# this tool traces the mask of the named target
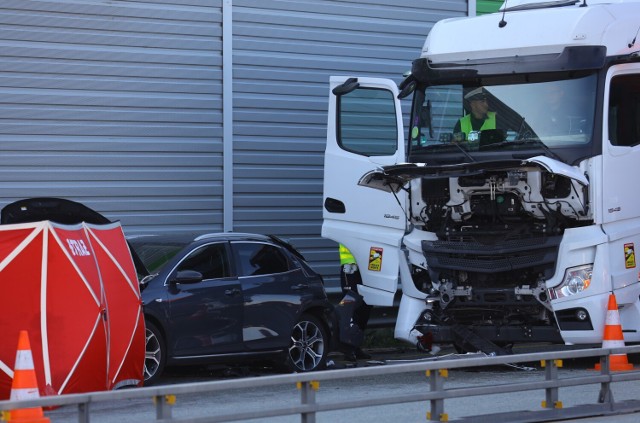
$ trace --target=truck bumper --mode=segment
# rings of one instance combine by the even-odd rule
[[[553,343],[563,343],[563,340],[558,329],[553,326],[487,326],[465,326],[465,329],[473,333],[478,337],[497,345],[505,345],[515,343],[548,342]],[[457,326],[447,325],[425,324],[416,325],[416,329],[426,336],[430,336],[434,343],[451,343],[459,345],[465,344],[465,339],[466,333],[461,333]]]

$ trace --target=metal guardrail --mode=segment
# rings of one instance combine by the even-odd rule
[[[625,401],[621,403],[614,402],[611,392],[611,383],[640,380],[640,371],[610,372],[609,362],[611,354],[628,354],[640,352],[640,346],[632,347],[590,349],[483,357],[449,359],[298,374],[293,374],[246,378],[242,379],[173,385],[81,394],[74,394],[19,401],[0,401],[0,412],[20,408],[78,405],[78,423],[90,423],[90,404],[101,402],[147,398],[154,398],[157,423],[184,423],[225,422],[300,414],[302,423],[315,423],[316,414],[327,411],[424,401],[429,401],[431,407],[426,419],[433,421],[448,421],[448,416],[445,410],[445,400],[455,398],[517,392],[544,389],[546,398],[540,411],[525,410],[500,415],[500,421],[528,421],[533,422],[601,415],[610,415],[640,411],[640,400]],[[296,384],[300,390],[300,404],[295,406],[266,408],[259,411],[238,412],[231,414],[182,419],[173,419],[172,414],[176,396],[200,393],[209,393],[269,386]],[[321,381],[345,379],[356,377],[377,376],[413,372],[427,372],[430,391],[399,395],[387,395],[357,400],[326,402],[317,402],[315,393]],[[544,381],[461,387],[447,389],[445,383],[447,370],[532,362],[542,362],[545,368]],[[596,403],[562,409],[558,388],[600,383],[600,393]],[[563,359],[600,357],[601,371],[592,375],[558,378],[558,369]],[[473,416],[473,422],[497,422],[495,415]]]

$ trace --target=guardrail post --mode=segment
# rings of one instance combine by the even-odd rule
[[[171,406],[175,405],[176,399],[175,395],[157,395],[153,397],[153,399],[156,406],[156,419],[159,420],[165,419],[169,420],[172,419],[172,413]]]
[[[78,406],[78,422],[81,423],[89,423],[90,419],[90,415],[89,410],[90,404],[88,403],[79,403]]]
[[[448,369],[439,369],[434,371],[428,370],[426,371],[426,375],[429,379],[430,387],[431,392],[435,392],[444,393],[444,379],[448,377]],[[434,421],[448,421],[448,415],[444,411],[444,398],[430,400],[430,410],[427,414],[427,420]]]
[[[562,403],[559,399],[559,389],[557,385],[558,377],[558,368],[563,366],[562,360],[542,360],[541,365],[545,370],[545,380],[556,382],[554,387],[545,388],[545,399],[542,403],[542,408],[555,408],[559,409],[562,408]]]
[[[315,405],[315,393],[319,388],[319,381],[306,381],[302,382],[298,382],[297,387],[301,392],[301,405]],[[301,423],[316,423],[316,414],[315,410],[310,412],[301,412]]]
[[[610,381],[606,382],[602,382],[598,398],[598,403],[606,403],[613,404],[613,394],[610,385]],[[601,374],[604,375],[610,376],[610,356],[608,353],[607,355],[601,356],[600,359]]]

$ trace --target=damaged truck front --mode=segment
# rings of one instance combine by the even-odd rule
[[[555,342],[582,344],[601,343],[609,294],[616,296],[626,342],[640,342],[640,277],[635,258],[635,244],[640,243],[640,202],[635,184],[640,180],[640,60],[635,40],[639,29],[640,1],[621,0],[613,3],[595,0],[584,4],[573,1],[537,3],[525,0],[493,15],[440,21],[429,33],[420,58],[413,62],[411,74],[397,87],[391,80],[332,76],[325,167],[323,236],[344,244],[355,256],[363,281],[359,291],[370,305],[391,306],[401,290],[395,337],[428,349],[431,343],[453,343],[458,349],[501,353],[504,346],[522,342]],[[406,139],[399,98],[413,98]]]

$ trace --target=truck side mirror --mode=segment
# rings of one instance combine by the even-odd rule
[[[400,86],[401,90],[399,94],[398,95],[398,99],[402,99],[405,98],[415,91],[417,85],[417,81],[411,76],[410,76],[402,82]]]
[[[332,91],[334,95],[338,96],[350,93],[359,87],[360,85],[358,82],[357,78],[348,78],[344,83],[340,85],[335,87]]]

